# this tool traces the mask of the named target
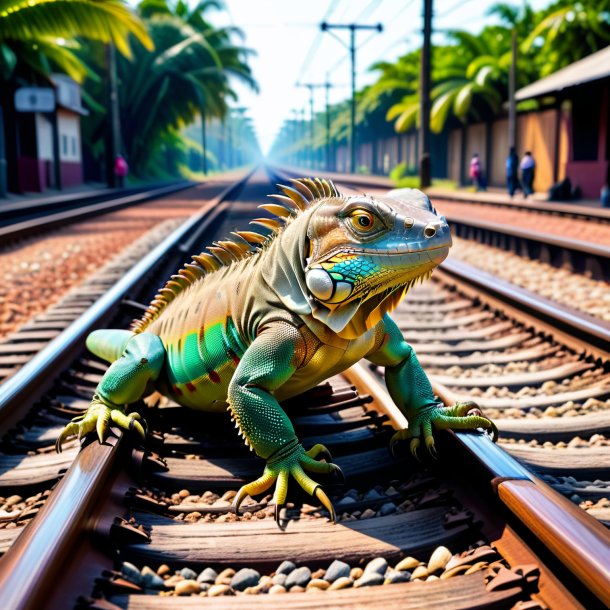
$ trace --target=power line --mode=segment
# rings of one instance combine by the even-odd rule
[[[306,72],[318,49],[322,38],[322,32],[318,31],[310,47],[301,67],[297,81],[300,81]],[[332,0],[322,20],[324,21],[329,18],[336,9],[337,6],[341,0]]]
[[[353,21],[357,22],[365,18],[369,17],[371,13],[375,12],[379,7],[382,4],[383,0],[371,0],[371,2],[367,5],[365,7],[361,12]]]

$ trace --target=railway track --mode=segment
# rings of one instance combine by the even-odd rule
[[[244,225],[272,186],[260,173],[251,178],[231,205],[218,199],[149,254],[60,339],[60,335],[0,388],[0,424],[5,432],[20,419],[19,435],[6,435],[0,462],[1,518],[13,527],[0,529],[0,541],[7,553],[0,563],[0,608],[148,608],[212,606],[229,609],[255,603],[268,608],[432,607],[442,603],[449,607],[589,608],[608,601],[609,540],[603,527],[555,492],[483,436],[475,434],[439,435],[440,461],[420,464],[404,453],[391,459],[386,446],[394,428],[405,426],[401,414],[390,403],[374,372],[361,365],[285,405],[305,445],[323,442],[330,448],[348,478],[344,488],[331,479],[324,482],[334,499],[339,524],[328,523],[326,510],[294,490],[281,517],[283,530],[277,529],[268,497],[247,500],[239,517],[230,512],[230,502],[239,486],[258,472],[260,464],[239,442],[227,418],[189,412],[171,404],[153,407],[140,405],[151,427],[146,449],[135,448],[119,433],[103,446],[93,441],[79,453],[75,442],[58,457],[51,450],[56,434],[68,420],[85,408],[106,366],[82,351],[82,338],[96,324],[126,325],[133,316],[133,303],[121,306],[125,292],[144,303],[168,274],[201,245]],[[526,350],[538,354],[537,362],[562,348],[544,346],[538,334],[523,327],[513,332],[486,307],[480,313],[467,295],[437,284],[412,293],[396,314],[428,367],[435,371],[438,394],[446,393],[440,368],[457,354],[468,361],[468,349],[454,337],[472,332],[487,356],[514,360]],[[576,376],[593,368],[567,360],[559,364]],[[155,277],[139,282],[138,295],[130,280],[147,270]],[[49,488],[68,469],[54,492]],[[439,315],[429,316],[431,302]],[[471,354],[472,366],[481,355]]]
[[[166,184],[156,184],[119,189],[102,189],[83,194],[69,194],[54,196],[36,201],[18,201],[6,203],[0,206],[0,238],[5,244],[13,240],[71,222],[141,203],[180,191],[193,186],[193,182],[182,180]]]

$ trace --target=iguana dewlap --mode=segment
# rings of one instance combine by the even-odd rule
[[[272,230],[270,238],[250,231],[236,232],[233,240],[216,242],[172,278],[154,299],[142,319],[135,321],[131,330],[98,330],[87,338],[87,348],[112,363],[101,380],[88,412],[68,425],[58,440],[58,449],[67,435],[88,433],[96,428],[102,442],[110,421],[144,432],[136,414],[126,416],[123,408],[156,390],[187,407],[210,411],[229,410],[247,444],[268,463],[261,478],[241,488],[235,500],[236,509],[246,495],[261,493],[277,482],[274,499],[277,507],[285,502],[289,474],[308,492],[315,495],[334,513],[326,495],[306,471],[320,473],[338,471],[334,464],[315,460],[329,454],[320,444],[305,452],[279,402],[307,390],[364,358],[386,367],[386,382],[391,396],[409,420],[409,429],[396,434],[393,441],[411,437],[411,450],[416,451],[422,436],[429,450],[434,448],[432,428],[493,428],[491,421],[477,415],[465,415],[473,403],[444,408],[433,395],[432,388],[414,353],[389,315],[415,281],[424,279],[445,259],[452,241],[446,219],[437,215],[425,193],[412,189],[392,190],[387,197],[342,196],[328,180],[295,179],[292,186],[281,186],[284,195],[272,195],[276,202],[262,206],[282,220],[260,219],[253,221]]]

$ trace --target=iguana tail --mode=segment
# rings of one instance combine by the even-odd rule
[[[122,354],[129,339],[135,335],[135,333],[127,330],[111,329],[103,329],[94,331],[89,334],[86,340],[86,347],[95,355],[111,363],[117,360]]]

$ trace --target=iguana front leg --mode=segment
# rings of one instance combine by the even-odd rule
[[[408,419],[409,427],[396,433],[390,441],[392,450],[396,442],[411,438],[410,448],[415,458],[422,439],[431,454],[436,455],[433,434],[433,429],[472,429],[481,428],[491,430],[495,441],[498,433],[495,424],[481,415],[466,415],[470,411],[478,408],[474,402],[460,403],[447,408],[435,398],[430,382],[422,368],[413,349],[404,339],[401,332],[389,316],[385,315],[381,323],[385,328],[385,338],[381,348],[366,357],[373,363],[385,366],[385,380],[391,397]]]
[[[165,350],[160,338],[152,333],[140,333],[129,339],[120,357],[112,363],[98,384],[90,406],[84,414],[73,419],[64,429],[56,441],[56,450],[61,453],[61,444],[70,436],[76,435],[80,438],[96,429],[101,444],[103,442],[111,421],[123,429],[134,429],[143,439],[145,434],[138,413],[125,414],[125,406],[134,403],[144,395],[150,382],[155,381],[158,377],[165,359]]]
[[[339,467],[332,463],[320,462],[314,459],[320,455],[328,455],[327,449],[318,444],[309,451],[304,450],[296,436],[292,424],[272,393],[290,379],[305,357],[305,343],[298,329],[285,322],[276,322],[265,327],[247,349],[236,370],[228,389],[229,408],[246,442],[258,455],[267,461],[263,474],[260,478],[242,487],[235,496],[234,507],[237,512],[241,503],[246,496],[262,493],[276,483],[273,501],[276,507],[276,520],[279,520],[279,510],[285,502],[289,478],[293,477],[306,492],[318,498],[330,512],[331,520],[335,520],[334,510],[325,492],[305,471],[319,473],[340,472]]]

